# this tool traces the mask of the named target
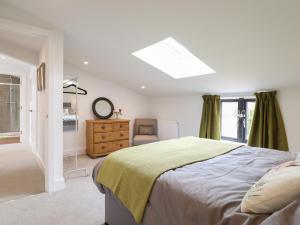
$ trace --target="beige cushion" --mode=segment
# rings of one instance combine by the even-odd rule
[[[149,125],[153,126],[154,132],[153,130],[153,135],[157,135],[158,134],[157,129],[157,120],[155,119],[135,119],[133,133],[135,135],[140,135],[139,130],[139,126],[146,126],[144,125],[149,126]]]
[[[139,128],[139,135],[154,135],[154,127],[151,125],[140,125]]]
[[[137,135],[135,136],[134,137],[134,145],[139,145],[146,144],[154,142],[159,141],[159,138],[155,135]]]
[[[241,209],[242,212],[251,213],[272,213],[280,209],[296,199],[298,197],[300,197],[300,161],[292,161],[283,164],[273,169],[266,174],[255,184],[254,184],[246,194],[242,202]]]

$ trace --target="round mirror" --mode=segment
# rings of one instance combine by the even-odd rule
[[[92,109],[96,117],[100,119],[108,119],[113,115],[114,107],[112,103],[109,99],[103,97],[99,97],[101,98],[98,98],[93,102]]]

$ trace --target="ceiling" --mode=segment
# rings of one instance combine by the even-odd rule
[[[53,0],[49,1],[29,0],[0,0],[31,15],[65,33],[65,61],[103,78],[116,82],[146,95],[153,96],[187,94],[203,92],[214,93],[235,93],[248,92],[264,89],[280,89],[300,86],[300,69],[299,65],[300,45],[300,0],[276,0],[252,1],[230,0],[225,1],[213,0],[195,0],[183,1],[175,0],[153,1],[129,0],[125,1],[115,0],[106,1],[94,0],[85,1],[79,0]],[[162,40],[168,37],[173,37],[214,70],[216,74],[180,79],[176,80],[145,63],[130,54],[135,51]],[[89,61],[89,65],[82,65],[85,60]],[[140,89],[143,84],[146,89]]]
[[[21,72],[20,71],[24,72],[25,71],[30,71],[32,65],[25,63],[24,62],[14,58],[6,55],[2,53],[0,53],[0,63],[1,71],[4,72],[9,72],[6,74],[12,75],[16,75],[13,73],[16,73],[17,71]],[[12,68],[13,68],[15,69],[12,70]],[[15,71],[13,72],[11,71]]]
[[[5,30],[0,30],[0,41],[10,42],[10,43],[23,48],[28,49],[29,49],[35,52],[39,52],[43,44],[43,39],[41,38],[25,35],[16,33],[17,32],[13,32]]]

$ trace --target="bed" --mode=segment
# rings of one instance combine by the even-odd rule
[[[253,214],[241,213],[240,205],[245,194],[253,184],[257,182],[261,177],[273,167],[288,161],[294,160],[294,158],[290,153],[273,150],[241,146],[225,154],[220,155],[204,161],[194,163],[168,171],[159,176],[154,185],[146,207],[141,225],[237,225],[241,224],[246,225],[299,225],[300,217],[300,198],[280,210],[272,214]],[[96,177],[102,165],[102,161],[94,168],[93,175],[94,181],[100,191],[105,194],[105,215],[106,223],[110,225],[137,225],[131,213],[108,188],[98,183]]]

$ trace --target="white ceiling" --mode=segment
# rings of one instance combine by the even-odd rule
[[[25,63],[24,62],[14,58],[6,55],[0,52],[0,64],[1,72],[2,74],[15,75],[27,75],[27,72],[26,74],[22,74],[26,71],[30,71],[32,65]]]
[[[30,36],[18,34],[14,32],[12,32],[5,30],[0,30],[0,41],[10,42],[10,43],[20,47],[22,48],[29,49],[35,52],[39,52],[41,48],[43,43],[43,39],[41,38]]]
[[[64,32],[65,36],[65,60],[70,63],[101,77],[114,81],[147,95],[154,96],[203,92],[220,93],[249,92],[262,89],[277,89],[300,86],[300,0],[276,0],[252,1],[230,0],[223,1],[217,0],[192,0],[186,1],[180,0],[153,0],[149,1],[137,0],[118,1],[114,0],[107,1],[93,0],[86,1],[80,0],[51,0],[46,1],[32,0],[0,0],[22,10]],[[175,80],[131,55],[131,53],[170,36],[174,38],[187,48],[195,55],[217,72],[217,74]],[[88,66],[82,65],[84,60],[90,61]],[[146,85],[146,89],[140,89],[141,85]]]

